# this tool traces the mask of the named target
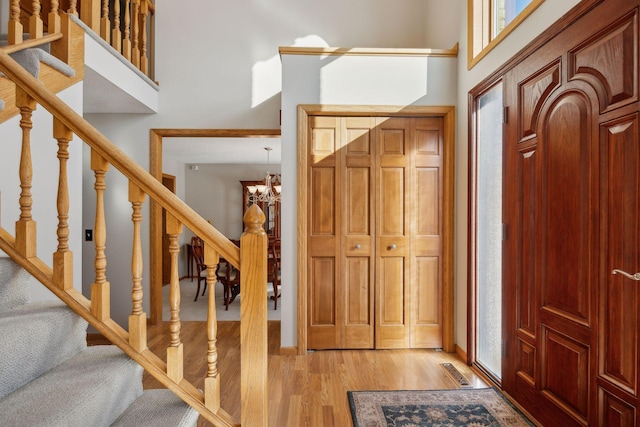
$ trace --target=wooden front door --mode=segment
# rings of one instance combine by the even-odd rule
[[[443,118],[313,116],[309,118],[308,201],[308,348],[408,348],[427,347],[438,348],[443,346],[443,219],[444,145]]]
[[[505,75],[505,102],[508,112],[505,128],[505,215],[506,229],[504,273],[505,304],[503,388],[544,425],[581,426],[636,426],[639,420],[638,395],[640,391],[639,355],[640,297],[638,283],[612,271],[617,268],[634,273],[640,270],[640,222],[637,215],[640,204],[640,141],[638,117],[638,1],[607,0],[534,53]]]

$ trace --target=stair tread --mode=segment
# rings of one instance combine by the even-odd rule
[[[131,404],[127,409],[112,425],[112,427],[187,427],[191,426],[195,427],[199,416],[198,412],[185,403],[169,390],[165,389],[152,389],[144,391],[142,395]]]
[[[4,257],[0,257],[0,312],[12,309],[26,303],[29,299],[29,279],[31,276],[21,267],[10,258]]]
[[[10,425],[16,427],[46,425],[52,427],[76,425],[89,425],[93,427],[108,426],[142,393],[142,367],[128,357],[116,346],[94,346],[88,348],[10,394],[0,400],[0,425]]]
[[[86,334],[87,322],[78,316],[62,302],[56,301],[29,303],[7,311],[0,312],[0,327],[4,340],[0,350],[0,397],[5,396],[82,351],[86,348]]]

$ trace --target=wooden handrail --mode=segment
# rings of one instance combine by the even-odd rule
[[[208,409],[203,402],[202,393],[189,383],[184,381],[177,384],[164,374],[167,369],[166,363],[148,349],[141,352],[137,351],[128,341],[129,334],[113,320],[102,321],[92,314],[90,301],[75,289],[61,290],[51,279],[53,272],[47,265],[38,258],[25,258],[15,249],[16,243],[14,238],[4,229],[0,226],[0,249],[8,255],[35,278],[44,285],[63,302],[93,326],[97,331],[131,358],[140,364],[164,386],[173,391],[187,403],[201,413],[207,413]],[[216,413],[216,425],[228,427],[236,427],[237,425],[232,416],[222,409],[218,409]],[[211,417],[206,417],[211,421]]]
[[[0,70],[5,74],[62,123],[70,129],[110,163],[152,198],[162,204],[164,208],[209,244],[234,266],[240,268],[240,253],[239,248],[163,185],[152,177],[139,165],[133,161],[118,147],[109,140],[54,94],[48,91],[43,91],[40,83],[5,52],[0,49]]]
[[[54,33],[52,34],[47,34],[40,38],[36,39],[30,39],[19,44],[12,45],[8,45],[0,47],[5,53],[9,54],[17,52],[25,49],[38,47],[64,38],[62,33]]]
[[[181,322],[179,316],[180,294],[178,272],[178,243],[184,225],[204,240],[209,286],[212,290],[215,282],[215,267],[221,255],[240,270],[244,296],[241,311],[241,420],[246,425],[267,425],[267,309],[264,290],[267,274],[267,238],[263,227],[265,216],[258,206],[252,206],[245,215],[245,231],[241,238],[243,252],[223,235],[111,142],[10,57],[5,49],[0,49],[0,69],[15,85],[15,103],[21,113],[22,147],[20,159],[20,217],[16,224],[15,238],[0,226],[0,248],[108,339],[141,365],[153,376],[217,426],[232,426],[237,424],[220,406],[220,380],[217,364],[215,299],[211,290],[209,299],[207,329],[208,348],[202,359],[207,365],[204,393],[183,378],[183,345],[180,335]],[[171,255],[170,326],[171,340],[167,349],[166,362],[147,349],[146,316],[142,308],[142,250],[140,235],[142,205],[147,196],[167,211],[167,232],[170,242],[169,251]],[[69,158],[68,147],[74,133],[91,148],[90,164],[95,176],[96,208],[94,241],[96,253],[94,262],[95,280],[91,287],[91,301],[87,299],[72,286],[72,254],[69,249],[68,219],[70,198],[66,166]],[[111,319],[110,286],[107,278],[105,194],[107,190],[107,177],[111,164],[129,180],[129,200],[131,204],[133,225],[131,270],[132,276],[132,310],[128,320],[128,332]],[[32,172],[31,132],[34,124],[30,118],[38,103],[53,115],[53,136],[58,142],[57,250],[53,255],[53,269],[38,258],[36,248],[36,224],[32,217]]]

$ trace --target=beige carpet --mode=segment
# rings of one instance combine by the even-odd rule
[[[194,302],[195,295],[197,287],[197,280],[184,279],[180,281],[181,297],[180,319],[183,321],[205,321],[206,319],[208,297],[210,289],[207,290],[204,296],[199,296],[197,301]],[[215,287],[217,318],[220,321],[240,321],[240,315],[241,293],[229,307],[229,311],[225,310],[223,295],[223,286],[218,282]],[[268,284],[265,293],[265,302],[268,308],[268,320],[280,320],[280,308],[281,300],[278,301],[278,310],[274,310],[274,302],[268,298],[273,294],[272,284]],[[170,285],[163,286],[163,320],[170,320],[169,297],[169,291]],[[199,292],[202,294],[202,287]]]

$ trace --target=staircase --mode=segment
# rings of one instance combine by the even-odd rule
[[[126,355],[116,346],[108,345],[87,347],[86,340],[87,322],[61,302],[29,302],[27,281],[29,274],[9,258],[0,258],[0,334],[4,341],[0,349],[0,424],[13,427],[56,426],[196,426],[199,414],[167,389],[142,391],[142,367]]]
[[[239,269],[243,287],[243,306],[241,312],[240,374],[230,380],[241,382],[241,424],[247,426],[267,426],[267,311],[264,298],[267,270],[267,239],[263,226],[266,217],[255,204],[245,213],[245,231],[241,239],[243,251],[161,184],[158,173],[150,174],[58,97],[56,93],[84,79],[83,32],[74,21],[75,0],[67,13],[56,10],[58,2],[52,2],[47,35],[43,35],[39,0],[32,1],[34,15],[29,20],[29,40],[22,40],[22,25],[13,12],[19,1],[11,0],[8,46],[0,46],[0,98],[6,105],[0,113],[1,127],[18,126],[19,138],[14,130],[1,132],[0,157],[5,161],[7,150],[19,147],[16,175],[0,169],[2,188],[20,189],[20,194],[8,198],[12,190],[2,191],[0,235],[0,334],[5,339],[0,349],[0,426],[170,426],[195,425],[198,414],[215,426],[233,427],[239,423],[220,406],[221,376],[217,367],[217,323],[214,293],[210,291],[206,326],[207,351],[185,362],[184,349],[192,344],[181,339],[180,288],[178,269],[179,241],[185,227],[204,241],[204,259],[207,271],[207,283],[212,290],[216,280],[215,272],[220,256]],[[142,226],[146,226],[142,207],[147,202],[151,213],[165,212],[171,268],[169,338],[165,354],[152,353],[147,344],[147,316],[143,309],[143,269]],[[79,196],[68,183],[79,177],[68,170],[68,162],[78,152],[69,150],[70,143],[88,145],[90,167],[95,179],[94,278],[89,295],[82,294],[73,268],[74,256],[69,243],[83,238],[69,231],[70,202]],[[131,248],[131,262],[114,268],[131,269],[131,283],[114,283],[114,287],[130,287],[129,320],[119,324],[111,316],[111,285],[107,278],[106,235],[110,240],[123,239]],[[128,183],[128,192],[115,192],[121,204],[131,206],[132,233],[108,231],[105,209],[106,174],[118,174]],[[75,70],[73,77],[44,63],[37,78],[14,60],[14,53],[50,44],[52,55]],[[60,301],[50,302],[29,302],[26,280],[37,280]],[[86,326],[91,326],[114,345],[87,347]],[[185,378],[185,363],[206,365],[206,374],[199,378]],[[142,370],[167,389],[142,391]],[[42,127],[32,116],[37,107],[50,116],[54,126]],[[57,145],[58,152],[32,148],[32,142],[45,140]],[[83,14],[101,10],[97,0],[81,1]],[[144,70],[144,49],[128,49],[123,42],[123,51],[129,51]],[[55,194],[53,205],[36,215],[32,207]],[[139,16],[140,2],[133,1],[133,16]],[[150,220],[149,229],[159,229],[160,225]],[[47,178],[36,182],[35,172]],[[52,236],[57,245],[50,253]],[[159,251],[152,241],[150,251]]]

